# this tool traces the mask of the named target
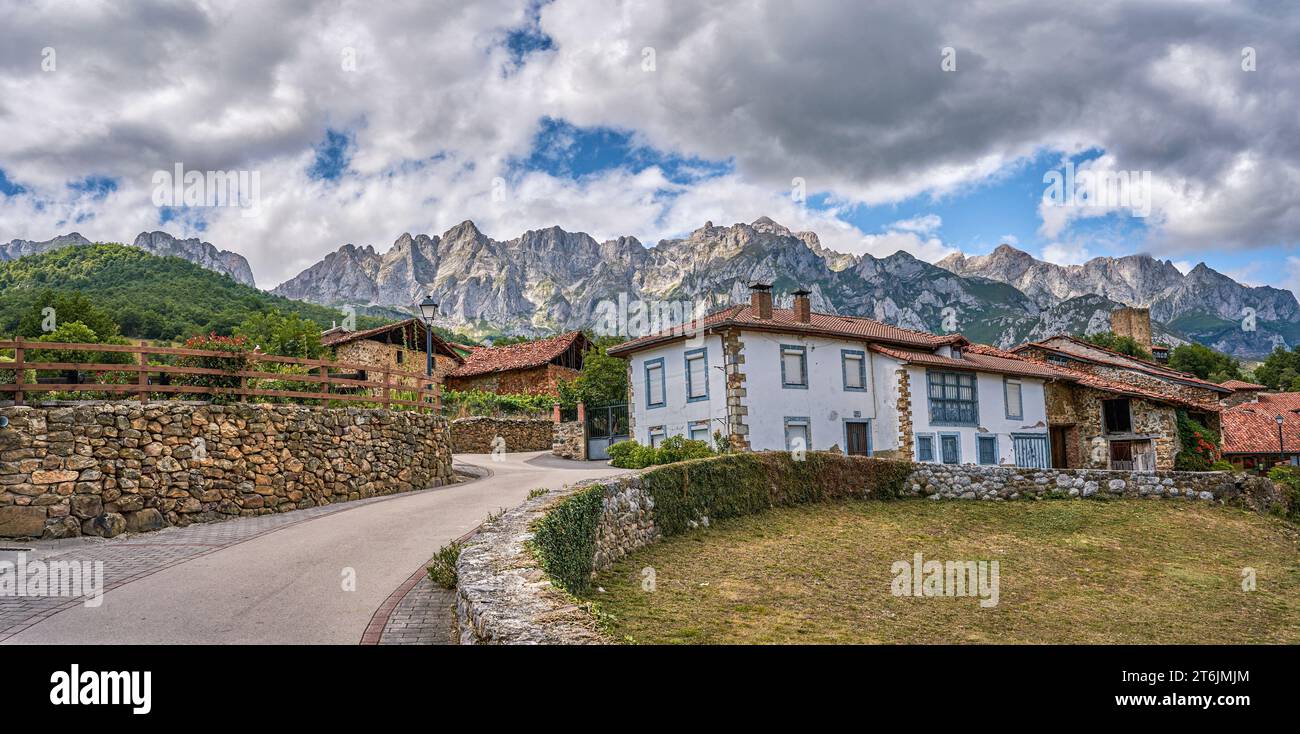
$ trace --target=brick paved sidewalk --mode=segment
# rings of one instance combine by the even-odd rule
[[[170,527],[159,531],[107,539],[86,537],[49,541],[20,541],[0,540],[0,547],[33,549],[25,554],[28,563],[35,560],[102,561],[104,570],[103,589],[105,593],[130,582],[185,562],[298,523],[373,503],[447,488],[443,487],[389,495],[281,513],[180,527]],[[0,601],[0,642],[61,611],[83,603],[83,599],[62,597],[21,597],[1,596]],[[0,560],[15,562],[20,551],[0,551]]]

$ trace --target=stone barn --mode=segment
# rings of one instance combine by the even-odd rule
[[[581,331],[574,331],[551,338],[497,347],[477,347],[447,377],[446,384],[448,388],[462,391],[479,390],[501,394],[541,394],[558,395],[558,382],[576,379],[582,367],[584,353],[592,344]]]

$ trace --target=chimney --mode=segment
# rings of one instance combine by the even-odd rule
[[[751,293],[751,307],[755,318],[762,319],[771,319],[772,315],[771,285],[760,283],[753,283],[750,285]]]
[[[796,320],[800,323],[809,324],[811,315],[810,306],[810,291],[803,289],[793,291],[794,299],[794,311]]]

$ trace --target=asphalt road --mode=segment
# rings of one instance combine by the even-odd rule
[[[70,606],[7,638],[6,644],[191,644],[254,643],[357,644],[375,610],[443,545],[473,529],[492,512],[521,503],[535,487],[555,488],[579,480],[622,473],[602,463],[567,461],[545,453],[506,454],[500,462],[487,455],[457,455],[456,461],[488,469],[492,474],[467,483],[396,496],[275,528],[223,546],[219,543],[187,560],[166,564],[106,592],[101,607]],[[112,546],[118,539],[84,545],[85,555],[109,549],[139,559],[169,543],[208,543],[220,523],[169,529],[151,547],[148,534],[133,536],[134,545]],[[79,546],[53,548],[63,556],[76,555]],[[346,589],[348,579],[355,579],[355,590]]]

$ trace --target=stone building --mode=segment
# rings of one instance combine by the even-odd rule
[[[476,347],[447,377],[446,384],[449,389],[462,390],[479,390],[501,394],[541,394],[558,395],[558,382],[576,380],[582,367],[584,353],[592,344],[581,331],[574,331],[551,338],[497,347]]]
[[[1053,465],[1069,468],[1172,469],[1176,455],[1182,449],[1177,432],[1177,412],[1181,411],[1214,431],[1220,428],[1220,400],[1232,394],[1234,390],[1146,360],[1136,358],[1066,335],[1061,335],[1019,346],[1010,351],[1018,356],[1047,363],[1073,379],[1051,385],[1048,392],[1048,416],[1053,448]]]
[[[338,327],[322,332],[321,345],[333,352],[333,358],[339,362],[367,365],[399,371],[424,373],[427,367],[426,354],[426,325],[417,319],[401,321],[362,331],[349,331]],[[432,337],[434,353],[433,375],[435,384],[443,384],[446,375],[465,362],[463,357],[435,333]],[[411,378],[394,379],[394,384],[413,386],[417,381]]]
[[[1239,468],[1263,473],[1276,464],[1300,465],[1300,393],[1263,393],[1256,390],[1242,390],[1253,399],[1230,406],[1222,412],[1223,457]],[[1278,418],[1282,421],[1279,427]]]
[[[1124,307],[1115,310],[1110,314],[1111,332],[1122,337],[1130,337],[1139,344],[1149,348],[1153,343],[1149,309],[1141,308]]]

